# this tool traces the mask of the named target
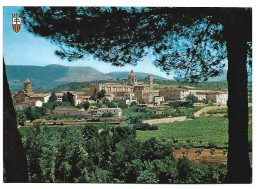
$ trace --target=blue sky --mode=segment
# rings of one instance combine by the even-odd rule
[[[86,66],[94,68],[104,73],[115,71],[129,71],[132,69],[136,72],[142,72],[149,73],[157,75],[168,78],[172,78],[172,76],[168,76],[158,68],[155,67],[152,63],[154,59],[153,55],[149,55],[139,62],[137,66],[132,66],[128,65],[123,67],[119,67],[111,66],[111,64],[100,61],[95,60],[90,56],[86,57],[84,60],[80,60],[72,62],[65,60],[60,59],[54,52],[59,47],[57,47],[49,41],[43,38],[34,35],[28,32],[22,24],[21,29],[18,33],[14,32],[12,28],[12,14],[17,13],[21,10],[21,7],[3,7],[3,52],[6,65],[26,65],[45,66],[51,64],[58,64],[66,66]]]

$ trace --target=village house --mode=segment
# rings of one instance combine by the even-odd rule
[[[163,96],[165,101],[172,101],[185,100],[185,98],[189,95],[193,95],[197,97],[199,101],[200,100],[207,100],[217,104],[226,104],[228,99],[228,96],[227,91],[221,91],[203,90],[196,90],[193,88],[186,87],[184,88],[172,88],[164,89],[160,90],[160,96]]]
[[[206,99],[212,102],[218,104],[216,105],[220,105],[227,104],[228,96],[228,92],[226,91],[211,91],[213,92],[208,92],[207,95]]]
[[[16,110],[23,110],[27,108],[28,107],[30,106],[27,104],[17,104],[19,105],[15,105],[14,108]]]
[[[116,117],[120,117],[122,116],[122,112],[121,108],[100,108],[98,109],[97,110],[97,115],[100,116],[101,116],[105,113],[110,113],[114,116]]]
[[[42,103],[43,105],[42,101],[35,99],[31,100],[27,100],[20,104],[14,106],[15,109],[19,110],[23,110],[28,107],[30,106],[33,107],[42,107]]]
[[[164,97],[162,96],[154,96],[154,105],[158,105],[157,106],[161,105],[162,102],[164,102]]]
[[[189,93],[190,92],[186,89],[180,88],[167,88],[169,89],[164,89],[160,90],[159,95],[159,96],[163,96],[165,101],[169,101],[184,100],[184,99]]]
[[[44,103],[47,103],[48,102],[51,95],[49,94],[34,94],[30,96],[30,99],[35,99],[39,100]]]
[[[73,106],[69,106],[67,107],[57,107],[53,110],[51,112],[52,114],[56,114],[63,115],[63,114],[75,116],[78,115],[88,115],[90,114],[86,111],[83,111]]]

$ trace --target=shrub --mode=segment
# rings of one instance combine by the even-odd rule
[[[158,126],[156,125],[151,125],[151,126],[147,123],[137,123],[139,124],[135,124],[133,128],[136,130],[148,131],[151,130],[158,130]]]
[[[198,148],[195,152],[199,157],[200,153],[201,155],[203,150],[201,147],[199,150]]]
[[[108,113],[104,113],[103,112],[102,117],[113,117],[113,114],[110,112],[106,112]]]
[[[111,102],[107,101],[109,102],[106,102],[107,107],[110,108],[116,108],[117,106],[115,103]]]
[[[210,150],[210,154],[213,155],[215,152],[215,148],[211,148]]]
[[[128,108],[128,105],[123,103],[119,103],[118,106],[119,108],[124,109]]]
[[[134,101],[130,103],[132,104],[130,105],[131,107],[137,105],[137,102]]]
[[[15,113],[16,111],[17,124],[20,125],[24,126],[25,120],[26,122],[26,115],[24,111],[22,110],[16,110]]]
[[[193,103],[191,104],[197,103],[198,102],[198,98],[195,96],[191,94],[186,97],[186,101],[189,101]]]

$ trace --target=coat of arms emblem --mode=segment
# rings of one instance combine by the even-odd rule
[[[12,14],[12,24],[13,30],[17,33],[18,33],[21,27],[21,18],[19,14]]]

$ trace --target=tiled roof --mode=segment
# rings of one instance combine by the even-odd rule
[[[30,95],[30,97],[45,97],[51,95],[49,94],[32,94],[34,95]]]
[[[186,91],[188,89],[178,88],[170,88],[166,89],[159,90],[161,91],[184,91],[185,90]]]
[[[121,110],[121,108],[100,108],[97,110]]]
[[[23,102],[22,104],[27,104],[34,103],[40,100],[34,99],[32,100],[28,100]]]

